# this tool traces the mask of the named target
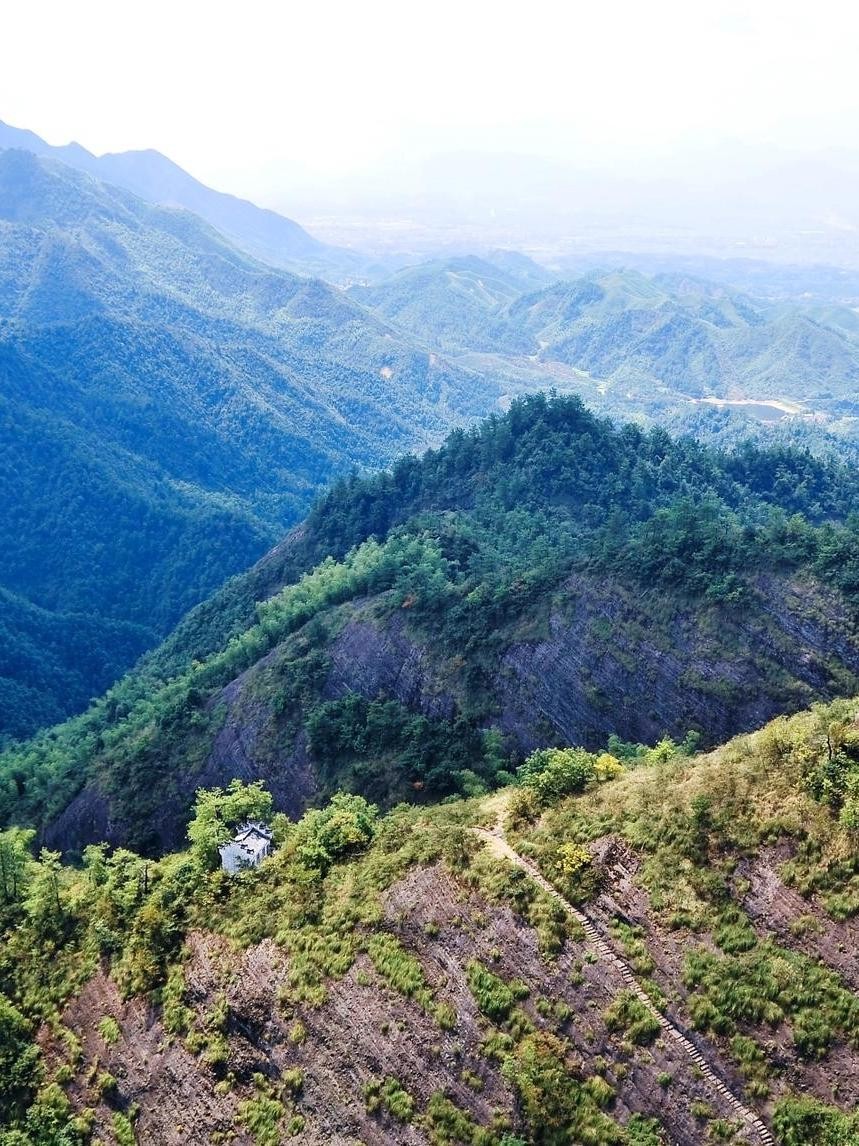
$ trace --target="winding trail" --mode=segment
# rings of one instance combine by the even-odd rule
[[[777,1146],[776,1140],[757,1113],[744,1105],[726,1085],[691,1041],[677,1026],[658,1009],[638,982],[629,964],[615,952],[602,936],[588,915],[565,899],[543,875],[536,866],[513,849],[504,836],[500,820],[494,829],[474,828],[474,832],[490,849],[494,854],[525,870],[534,881],[580,924],[587,938],[600,958],[616,967],[624,984],[642,1003],[657,1021],[664,1033],[675,1041],[698,1069],[730,1106],[741,1122],[754,1131],[760,1142],[768,1146]]]

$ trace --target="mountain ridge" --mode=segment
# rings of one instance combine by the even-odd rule
[[[104,621],[130,622],[162,635],[189,607],[262,554],[305,511],[315,491],[338,471],[384,464],[400,452],[439,439],[452,423],[489,411],[498,398],[490,383],[413,346],[327,284],[256,263],[187,211],[165,210],[51,160],[8,149],[0,153],[0,356],[6,383],[2,405],[5,544],[0,584],[38,607],[66,615],[99,614]],[[62,712],[62,678],[59,674],[43,699],[50,711]],[[23,713],[13,720],[17,732],[27,728]],[[31,729],[43,704],[35,696]],[[102,673],[94,678],[93,693],[106,683]],[[65,553],[65,576],[53,555]]]
[[[337,277],[359,274],[370,263],[360,255],[342,248],[331,247],[314,238],[297,223],[278,213],[255,205],[249,201],[207,187],[167,157],[152,149],[95,155],[76,143],[55,147],[28,130],[15,128],[0,121],[0,149],[18,148],[65,163],[105,182],[123,187],[144,199],[167,206],[177,206],[200,216],[238,245],[261,260],[304,274],[331,274]]]
[[[721,454],[693,442],[597,420],[576,400],[537,397],[518,400],[508,413],[469,433],[455,432],[440,451],[400,461],[389,474],[343,481],[317,503],[306,522],[260,564],[192,613],[171,638],[82,717],[0,758],[0,773],[18,775],[17,789],[7,783],[4,816],[38,822],[52,846],[79,849],[95,834],[156,852],[178,841],[195,786],[261,776],[291,814],[342,785],[385,804],[483,787],[532,749],[561,740],[597,748],[615,733],[625,740],[682,739],[691,728],[710,743],[821,698],[859,691],[859,629],[851,602],[859,567],[851,516],[857,477],[848,467],[786,449]],[[151,797],[167,785],[174,795],[166,804]]]

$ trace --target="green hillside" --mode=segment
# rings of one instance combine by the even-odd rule
[[[342,482],[316,504],[307,521],[257,566],[189,615],[166,643],[84,715],[0,757],[2,819],[41,826],[51,844],[75,850],[99,837],[157,852],[181,841],[196,786],[224,783],[234,776],[266,779],[279,807],[294,813],[343,786],[384,804],[492,789],[532,748],[557,742],[599,747],[613,734],[628,742],[696,738],[712,743],[818,698],[859,691],[855,597],[859,575],[855,470],[802,452],[752,447],[730,454],[594,418],[577,400],[536,397],[468,432],[456,431],[439,451],[401,460],[388,474]]]
[[[496,796],[423,807],[401,805],[385,816],[360,797],[341,795],[294,822],[274,816],[275,853],[259,867],[231,877],[219,870],[217,847],[246,815],[271,817],[271,797],[258,785],[199,793],[186,849],[156,861],[99,845],[86,849],[81,867],[65,867],[51,851],[34,858],[30,832],[0,832],[0,1140],[12,1146],[81,1146],[94,1141],[181,1143],[206,1140],[247,1144],[408,1141],[425,1146],[663,1146],[727,1141],[739,1146],[849,1146],[857,1140],[859,1013],[855,959],[858,871],[856,842],[857,702],[843,701],[779,720],[708,755],[620,744],[596,756],[576,747],[534,753]]]
[[[491,365],[515,392],[517,376],[542,377],[544,385],[577,391],[590,403],[611,414],[658,419],[708,395],[731,399],[793,400],[825,416],[854,411],[859,365],[856,316],[848,307],[755,299],[725,286],[680,273],[646,276],[634,270],[595,271],[572,281],[553,282],[538,290],[486,264],[464,259],[425,264],[353,293],[368,306],[431,346],[459,353],[461,361],[477,369]]]
[[[412,332],[432,345],[448,351],[463,350],[526,352],[531,345],[527,334],[517,335],[507,324],[504,312],[524,292],[552,281],[549,273],[526,260],[523,267],[500,251],[497,264],[474,256],[429,262],[405,269],[381,284],[351,287],[349,295],[385,318]]]
[[[414,446],[438,440],[451,425],[494,408],[498,391],[396,335],[332,288],[265,267],[237,251],[198,219],[184,212],[163,210],[70,169],[22,151],[0,151],[0,461],[4,496],[0,522],[0,586],[32,607],[30,631],[20,610],[15,621],[27,667],[1,679],[0,731],[20,735],[80,707],[171,628],[189,608],[261,555],[309,506],[318,489],[354,466],[375,468]],[[80,659],[75,681],[56,666],[56,656],[68,663],[76,646],[126,625],[128,634],[110,651]],[[41,644],[49,613],[54,638],[67,631],[69,643],[61,650]]]

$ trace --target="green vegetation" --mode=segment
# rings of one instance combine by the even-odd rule
[[[778,1103],[774,1115],[773,1124],[780,1142],[785,1146],[850,1146],[859,1139],[859,1114],[846,1114],[828,1107],[811,1097],[790,1097]]]
[[[528,1035],[518,1044],[514,1052],[504,1063],[503,1073],[515,1088],[520,1099],[533,1143],[549,1146],[563,1146],[584,1141],[597,1144],[621,1143],[625,1140],[623,1130],[601,1110],[612,1099],[613,1091],[600,1080],[595,1086],[592,1080],[580,1081],[568,1060],[568,1048],[564,1042],[550,1034],[541,1032]]]
[[[20,1119],[31,1103],[40,1075],[40,1053],[33,1041],[31,1024],[4,996],[0,994],[0,1110],[5,1111],[6,1121]]]
[[[637,851],[642,862],[638,877],[649,892],[651,906],[665,926],[689,933],[683,974],[692,1024],[721,1040],[744,1074],[750,1096],[767,1097],[779,1064],[767,1044],[773,1028],[788,1029],[797,1059],[825,1059],[835,1044],[859,1045],[859,1013],[855,996],[835,971],[772,939],[760,939],[742,906],[743,882],[733,875],[739,859],[776,840],[789,843],[790,858],[780,866],[780,877],[806,895],[815,894],[836,920],[858,911],[859,849],[850,817],[843,814],[849,788],[843,777],[852,775],[856,702],[841,701],[772,723],[753,735],[739,738],[713,754],[690,758],[681,750],[648,754],[615,751],[626,760],[627,770],[608,785],[590,779],[579,794],[545,797],[540,825],[534,830],[532,816],[518,814],[513,827],[524,845],[536,853],[547,874],[559,875],[559,855],[583,853],[586,841],[615,832]],[[852,1142],[850,1117],[815,1101],[781,1101],[776,1122],[783,1143]],[[634,1041],[646,1041],[658,1032],[655,1021],[627,991],[607,1011],[605,1021]],[[654,964],[639,929],[619,920],[613,924],[614,938],[640,975],[651,974]],[[710,936],[722,953],[694,942],[694,933]],[[808,916],[794,934],[810,934]],[[635,1027],[640,1017],[648,1030]]]
[[[108,1046],[111,1046],[118,1042],[121,1035],[121,1029],[118,1023],[114,1017],[109,1015],[102,1018],[99,1023],[99,1033],[101,1037]]]
[[[689,397],[741,392],[752,398],[794,397],[821,410],[839,410],[839,398],[849,412],[859,369],[855,320],[847,309],[775,305],[699,278],[647,277],[632,269],[599,270],[572,281],[551,282],[537,265],[513,265],[489,256],[485,259],[453,258],[402,270],[384,282],[350,291],[384,318],[435,347],[468,355],[465,360],[478,367],[485,353],[498,372],[507,368],[510,387],[529,384],[545,389],[556,380],[613,416],[668,419],[684,428],[689,424]],[[561,361],[581,372],[577,378],[554,368]],[[734,263],[729,276],[744,276]],[[757,294],[761,284],[752,282],[749,288]],[[740,442],[752,433],[746,427]],[[707,414],[723,413],[703,407]]]
[[[432,1001],[432,993],[427,984],[421,964],[415,957],[405,950],[395,937],[385,933],[381,933],[372,937],[367,946],[367,953],[380,976],[392,987],[407,998],[413,998],[426,1010],[430,1009]]]
[[[277,1146],[281,1142],[280,1123],[287,1110],[281,1101],[264,1092],[262,1092],[240,1104],[238,1118],[242,1125],[246,1127],[253,1137],[255,1146]]]
[[[112,1125],[118,1146],[135,1146],[136,1140],[132,1122],[126,1115],[121,1112],[114,1112],[112,1120]],[[259,1146],[269,1146],[270,1140],[266,1142],[259,1141]]]
[[[306,512],[317,490],[354,466],[376,467],[461,420],[491,410],[498,387],[414,349],[407,336],[394,336],[337,291],[255,262],[190,214],[156,208],[132,195],[19,151],[0,153],[0,266],[16,268],[0,284],[0,472],[5,502],[0,537],[0,735],[22,737],[82,709],[165,635],[185,612],[259,557]]]
[[[485,815],[478,801],[455,801],[430,808],[401,805],[384,816],[358,795],[341,794],[295,823],[276,819],[277,851],[264,865],[232,879],[210,864],[211,841],[237,816],[267,811],[267,794],[259,785],[235,785],[198,794],[190,851],[152,861],[123,849],[87,848],[80,869],[61,865],[55,852],[33,857],[31,834],[14,828],[0,834],[0,872],[5,872],[0,953],[0,1017],[6,1126],[42,1142],[32,1127],[55,1125],[71,1144],[86,1141],[86,1127],[61,1088],[90,1070],[89,1094],[121,1112],[123,1079],[82,1060],[73,1038],[61,1040],[67,1057],[52,1079],[35,1041],[38,1022],[57,1031],[60,1008],[99,966],[107,966],[125,995],[147,994],[160,1005],[166,1036],[180,1037],[225,1094],[240,1084],[230,1067],[234,1021],[225,991],[212,989],[204,1007],[188,996],[181,959],[186,935],[213,930],[241,948],[270,937],[284,954],[286,969],[278,1000],[287,1024],[284,1045],[301,1050],[301,1066],[290,1064],[274,1082],[264,1077],[238,1095],[237,1120],[261,1145],[298,1132],[304,1116],[295,1108],[313,1061],[312,1013],[363,956],[384,984],[419,1006],[439,1040],[459,1021],[428,981],[420,946],[405,943],[412,926],[386,915],[387,889],[421,865],[442,863],[463,890],[508,907],[535,927],[550,961],[571,933],[565,914],[523,871],[498,863],[468,830]],[[595,865],[576,861],[591,837],[615,832],[643,857],[640,873],[657,913],[671,926],[735,936],[750,928],[732,894],[733,853],[790,833],[805,846],[791,861],[791,877],[842,895],[855,875],[844,866],[852,831],[810,780],[818,760],[828,758],[826,736],[844,725],[852,706],[842,702],[776,723],[713,754],[690,757],[678,746],[625,754],[626,768],[590,769],[582,792],[541,799],[542,821],[519,840],[550,868],[560,857],[589,873]],[[421,1126],[433,1142],[499,1146],[516,1140],[516,1126],[534,1143],[659,1144],[660,1126],[645,1116],[620,1124],[609,1113],[625,1069],[583,1061],[557,1032],[560,1022],[581,1023],[583,1015],[502,974],[492,952],[461,967],[481,1015],[483,1070],[459,1060],[452,1081],[482,1101],[484,1071],[498,1072],[517,1097],[517,1122],[476,1119],[452,1093],[436,1093],[425,1104],[393,1075],[371,1079],[363,1095],[368,1110]],[[739,1064],[752,1096],[765,1096],[775,1076],[759,1032],[787,1023],[797,1057],[825,1058],[833,1042],[859,1040],[856,1000],[831,970],[772,942],[725,943],[719,954],[690,941],[685,971],[689,1010],[695,1024],[714,1034]],[[852,1116],[804,1099],[781,1099],[776,1122],[783,1143],[850,1142]],[[619,1034],[618,1055],[654,1038],[658,1024],[631,992],[621,992],[600,1020]],[[640,928],[618,919],[613,938],[643,976],[653,966]],[[96,1020],[101,1040],[123,1054],[124,1041],[113,1014]],[[729,1135],[729,1126],[701,1104],[711,1136]],[[679,1101],[679,1088],[665,1075],[653,1080]],[[569,761],[592,757],[577,750],[549,757]],[[523,768],[524,777],[546,773],[532,762]],[[361,971],[365,989],[375,980]]]
[[[384,1109],[394,1118],[401,1122],[407,1123],[412,1121],[414,1110],[414,1100],[398,1080],[392,1077],[388,1077],[383,1080],[372,1079],[364,1086],[364,1096],[368,1112],[373,1113],[380,1109]]]
[[[631,991],[627,990],[621,992],[606,1011],[604,1017],[606,1024],[610,1030],[622,1032],[630,1042],[638,1044],[647,1044],[653,1041],[659,1033],[659,1023],[640,999]]]
[[[658,1120],[635,1113],[630,1119],[626,1127],[627,1140],[630,1146],[665,1146],[666,1139],[662,1133]]]
[[[313,508],[301,537],[263,568],[239,579],[189,617],[170,640],[82,716],[0,756],[0,820],[42,825],[61,811],[83,783],[109,801],[114,822],[136,849],[151,852],[180,843],[195,781],[225,714],[213,701],[226,685],[248,672],[243,694],[266,722],[257,750],[259,767],[291,752],[299,735],[311,745],[311,765],[326,794],[347,786],[381,803],[480,792],[507,781],[519,758],[516,742],[491,729],[500,699],[497,664],[511,643],[545,636],[550,610],[571,608],[564,586],[572,573],[608,594],[632,591],[655,640],[677,640],[668,616],[688,602],[701,616],[718,663],[744,661],[758,674],[755,685],[773,706],[793,705],[805,694],[806,647],[780,631],[770,654],[744,647],[750,628],[772,624],[760,610],[758,580],[762,574],[801,578],[823,624],[848,625],[859,565],[859,536],[852,513],[859,479],[848,468],[788,450],[745,449],[726,456],[696,444],[596,420],[577,400],[536,397],[516,401],[508,413],[468,432],[455,431],[441,450],[403,459],[388,473],[340,482]],[[452,697],[448,716],[426,717],[389,695],[324,697],[331,644],[349,618],[373,627],[404,626],[410,640],[424,650],[434,683]],[[850,634],[821,653],[813,671],[834,692],[853,687]],[[580,786],[585,759],[570,749],[565,757],[542,758],[534,786]],[[694,718],[706,725],[716,684],[691,682],[692,709],[666,718],[678,740]],[[597,689],[587,693],[597,712],[607,711],[612,696]],[[622,763],[636,747],[620,739],[608,752]],[[540,735],[549,744],[558,733],[543,725]],[[852,808],[846,775],[842,800]],[[846,595],[839,605],[824,587]]]
[[[194,853],[210,870],[219,864],[218,848],[230,839],[237,826],[249,820],[269,821],[272,813],[272,797],[259,782],[247,786],[238,780],[232,780],[226,791],[220,789],[200,790],[195,804],[194,815],[188,829],[188,836]]]
[[[624,767],[616,758],[607,753],[595,755],[578,748],[555,749],[540,749],[530,755],[517,772],[517,780],[526,788],[532,789],[540,800],[546,804],[556,801],[563,796],[583,791],[588,784],[595,779],[608,780],[622,773]]]
[[[696,1027],[728,1035],[735,1033],[737,1023],[775,1026],[789,1018],[797,1053],[803,1057],[823,1057],[838,1035],[859,1045],[859,1001],[840,981],[836,974],[789,950],[768,943],[759,945],[754,951],[733,957],[719,957],[702,950],[693,950],[687,955],[683,980],[696,991],[690,999],[690,1010]]]
[[[516,1146],[517,1140],[508,1135],[502,1135],[475,1123],[473,1119],[454,1102],[441,1092],[436,1092],[430,1097],[422,1122],[433,1146],[499,1146]]]
[[[502,1022],[508,1019],[517,1001],[527,997],[529,993],[527,986],[520,982],[507,983],[477,961],[471,961],[467,968],[469,988],[481,1013],[495,1022]]]

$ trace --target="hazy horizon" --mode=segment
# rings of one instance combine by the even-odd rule
[[[387,248],[402,240],[411,247],[503,242],[537,251],[569,243],[670,247],[856,261],[859,94],[851,74],[858,17],[833,5],[727,5],[706,13],[676,2],[563,12],[542,0],[530,6],[527,24],[494,5],[441,3],[425,13],[378,0],[358,10],[340,3],[276,12],[260,2],[243,5],[241,22],[200,5],[172,6],[157,0],[132,20],[101,0],[66,9],[42,0],[7,16],[6,50],[0,81],[0,118],[60,146],[74,140],[96,154],[131,149],[158,149],[205,183],[291,215],[328,240]]]

